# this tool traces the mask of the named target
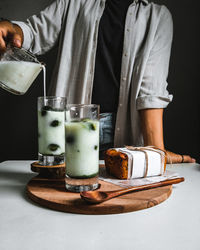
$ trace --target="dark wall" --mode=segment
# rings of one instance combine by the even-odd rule
[[[191,3],[186,0],[179,1],[167,0],[157,0],[156,3],[164,4],[168,7],[172,14],[174,22],[174,37],[168,82],[169,82],[169,92],[174,95],[173,101],[165,111],[164,120],[164,131],[166,148],[182,154],[187,153],[200,160],[199,154],[200,142],[200,128],[199,109],[200,105],[199,86],[199,63],[198,59],[199,53],[199,26],[198,9],[194,1]],[[28,93],[22,96],[15,96],[1,89],[0,90],[0,161],[11,159],[37,159],[37,97],[43,95],[42,77],[41,73],[37,79],[29,90]],[[53,0],[20,0],[16,1],[10,0],[0,0],[0,17],[5,17],[12,20],[24,20],[29,16],[40,11]],[[39,59],[43,61],[47,64],[47,86],[50,79],[57,50],[55,48],[47,54]]]
[[[180,1],[166,0],[157,0],[156,3],[164,4],[168,7],[172,14],[174,25],[174,36],[171,56],[169,76],[168,79],[169,85],[168,89],[174,96],[173,101],[165,111],[164,124],[165,143],[166,147],[175,152],[183,154],[186,153],[194,157],[200,162],[200,98],[199,56],[200,52],[199,47],[200,42],[199,33],[199,10],[197,1],[189,2],[185,0]]]
[[[16,96],[5,91],[0,88],[0,157],[0,161],[11,159],[37,159],[37,97],[43,95],[43,77],[41,72],[40,74],[34,83],[26,94],[21,96]],[[16,1],[10,0],[0,0],[0,17],[4,17],[13,20],[24,20],[31,15],[37,13],[51,3],[54,0],[20,0]],[[44,56],[39,58],[39,60],[44,61],[47,66],[47,87],[49,82],[53,68],[56,55],[56,49],[54,49]]]

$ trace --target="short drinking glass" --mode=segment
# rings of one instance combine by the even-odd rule
[[[65,158],[66,164],[66,180],[65,178],[66,189],[73,192],[79,192],[83,191],[92,190],[98,188],[99,156],[99,106],[97,105],[70,104],[66,106],[65,136],[66,144],[66,154]]]
[[[65,108],[66,102],[64,97],[56,97],[52,96],[48,97],[38,97],[38,156],[39,164],[46,166],[52,165],[56,165],[64,163],[65,143]]]

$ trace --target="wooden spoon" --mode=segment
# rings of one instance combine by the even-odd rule
[[[97,191],[99,190],[93,191],[86,191],[80,192],[80,195],[82,199],[89,203],[96,204],[104,202],[108,200],[119,196],[125,194],[132,192],[137,191],[147,190],[153,188],[165,186],[179,183],[184,181],[184,178],[182,177],[179,178],[171,179],[160,182],[155,183],[151,184],[147,184],[145,185],[128,188],[114,191]]]

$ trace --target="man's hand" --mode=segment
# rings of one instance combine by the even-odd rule
[[[0,55],[4,53],[6,49],[8,43],[10,43],[15,46],[20,48],[22,46],[23,40],[23,32],[21,28],[17,25],[10,23],[12,22],[6,21],[1,21],[0,24]]]
[[[163,133],[163,109],[145,109],[139,111],[140,113],[141,123],[144,140],[144,146],[154,146],[163,150],[166,151],[167,159],[167,163],[192,163],[196,162],[196,160],[187,155],[182,155],[173,153],[169,151],[165,150],[164,146]]]
[[[168,164],[177,163],[195,163],[196,161],[196,160],[188,155],[184,155],[176,154],[172,152],[168,151],[166,151],[167,158],[167,162]]]

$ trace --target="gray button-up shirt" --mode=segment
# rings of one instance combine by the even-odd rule
[[[135,145],[142,145],[143,143],[139,114],[138,110],[152,108],[165,108],[172,99],[167,90],[167,79],[172,38],[173,28],[171,15],[166,7],[151,3],[146,0],[135,0],[128,8],[125,24],[124,35],[124,42],[122,58],[119,102],[116,121],[114,146]],[[22,29],[24,33],[24,38],[23,47],[38,55],[45,53],[58,43],[59,48],[55,68],[52,79],[51,89],[49,94],[59,96],[67,96],[67,103],[80,103],[87,104],[91,103],[96,50],[99,22],[105,7],[106,0],[57,0],[38,15],[31,16],[26,22],[16,22]]]

